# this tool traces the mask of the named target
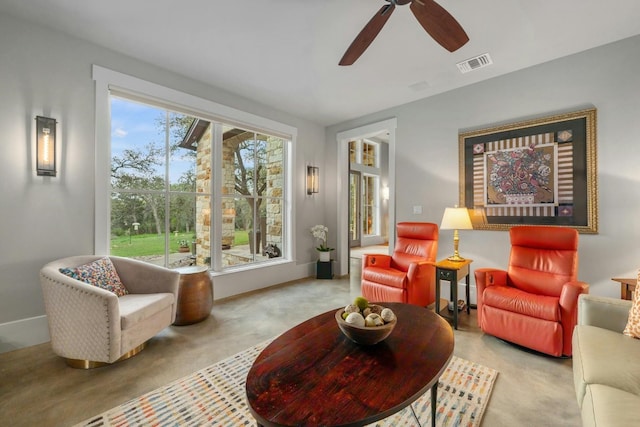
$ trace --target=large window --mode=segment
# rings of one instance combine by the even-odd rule
[[[285,182],[287,139],[209,119],[204,119],[113,94],[110,98],[111,123],[110,230],[110,254],[135,258],[170,267],[190,265],[208,265],[223,269],[281,258],[287,249],[284,237],[285,223]]]

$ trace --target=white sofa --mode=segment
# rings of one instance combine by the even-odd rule
[[[578,403],[580,407],[583,426],[614,427],[626,427],[640,424],[640,418],[636,412],[640,404],[640,340],[622,334],[627,322],[631,301],[584,294],[579,296],[578,307],[578,323],[573,332],[573,372],[575,389]]]
[[[137,354],[149,339],[175,321],[178,294],[179,272],[136,260],[111,256],[112,263],[129,294],[119,297],[111,292],[70,277],[60,272],[60,268],[72,268],[99,260],[102,256],[89,255],[65,258],[51,262],[41,269],[40,276],[53,352],[65,359],[70,366],[80,368],[91,368],[115,362]]]

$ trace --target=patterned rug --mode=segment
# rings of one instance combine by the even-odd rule
[[[77,425],[85,427],[176,426],[253,426],[257,423],[248,410],[245,393],[245,382],[249,369],[261,351],[271,341],[267,341],[224,360],[89,419]],[[470,427],[479,426],[498,373],[492,369],[454,356],[439,381],[436,421],[438,426],[451,426]],[[428,391],[409,407],[370,426],[391,427],[431,426],[430,391]]]

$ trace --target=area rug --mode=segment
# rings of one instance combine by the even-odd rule
[[[192,374],[80,423],[76,427],[183,426],[253,426],[257,423],[248,410],[245,392],[245,382],[248,371],[259,354],[268,344],[269,340]],[[439,381],[436,421],[438,426],[449,426],[470,427],[479,426],[498,373],[493,369],[454,356]],[[428,391],[410,406],[391,416],[371,425],[380,427],[417,426],[431,426],[430,391]]]

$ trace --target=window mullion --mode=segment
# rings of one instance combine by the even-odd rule
[[[222,171],[223,132],[223,125],[214,121],[213,125],[214,127],[211,155],[212,156],[211,163],[213,165],[211,173],[211,186],[212,196],[210,199],[212,204],[211,209],[212,226],[210,231],[211,249],[211,266],[214,271],[222,271],[222,226],[223,221],[222,202],[222,183],[223,175]]]
[[[259,177],[258,170],[259,166],[258,145],[258,134],[254,132],[253,141],[253,160],[254,164],[253,173],[253,187],[252,191],[253,201],[253,241],[254,253],[252,254],[252,260],[253,262],[257,261],[257,254],[260,253],[260,243],[257,238],[259,229],[262,235],[262,230],[260,230],[260,216],[258,210],[259,200],[260,194],[258,193]]]
[[[170,243],[170,184],[169,179],[170,157],[170,113],[167,109],[165,112],[165,164],[164,189],[165,187],[164,196],[165,205],[164,220],[164,229],[165,251],[165,267],[169,267]]]

